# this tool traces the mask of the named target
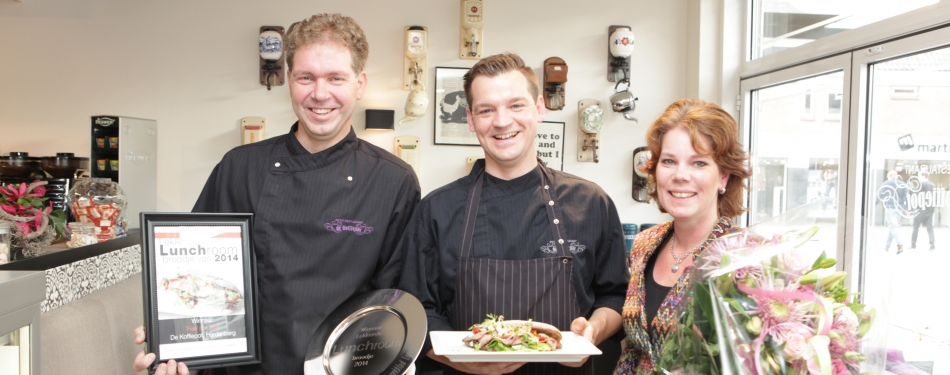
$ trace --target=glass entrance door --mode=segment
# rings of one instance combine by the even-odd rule
[[[946,313],[945,288],[950,260],[950,145],[950,128],[946,123],[950,113],[950,47],[945,46],[950,33],[944,29],[886,44],[882,55],[866,56],[855,53],[854,70],[865,71],[858,107],[867,108],[859,125],[865,135],[862,186],[860,239],[855,255],[861,271],[860,287],[869,299],[887,300],[888,348],[900,350],[904,359],[933,374],[950,374],[950,322]]]

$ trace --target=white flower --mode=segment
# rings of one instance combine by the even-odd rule
[[[807,345],[805,338],[801,335],[797,333],[791,333],[785,336],[785,343],[784,352],[788,357],[789,360],[794,360],[801,359],[804,351]]]

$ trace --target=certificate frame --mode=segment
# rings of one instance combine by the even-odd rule
[[[542,160],[548,168],[563,171],[564,155],[565,128],[566,126],[564,122],[554,121],[544,121],[538,123],[538,126],[535,139],[538,158]]]
[[[190,369],[257,364],[261,362],[261,352],[257,295],[256,262],[251,238],[252,214],[184,213],[144,213],[140,215],[142,246],[142,263],[144,318],[147,339],[146,350],[155,353],[156,358],[148,372],[154,373],[158,365],[170,359],[187,363]]]
[[[471,69],[462,67],[436,67],[435,77],[434,102],[435,106],[434,115],[434,145],[441,145],[481,146],[474,132],[469,132],[466,116],[467,103],[463,86],[463,76]]]

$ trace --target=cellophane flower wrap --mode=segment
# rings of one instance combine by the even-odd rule
[[[44,198],[47,181],[37,181],[29,183],[0,184],[0,221],[10,222],[13,226],[12,246],[26,257],[35,256],[55,239],[61,237],[64,229],[66,216],[62,210],[53,210],[52,206],[47,204],[48,198]]]
[[[681,311],[678,330],[667,338],[655,369],[657,374],[810,374],[833,375],[882,373],[882,366],[868,366],[868,355],[879,359],[883,354],[869,351],[882,351],[883,345],[868,345],[867,334],[875,323],[876,309],[857,302],[857,295],[850,292],[844,283],[847,275],[844,271],[834,272],[835,260],[825,254],[834,252],[819,248],[819,242],[812,239],[819,231],[812,218],[816,204],[809,204],[763,223],[720,238],[710,244],[695,261],[694,286],[689,302]]]

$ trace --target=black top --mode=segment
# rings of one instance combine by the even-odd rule
[[[587,316],[598,307],[609,307],[620,313],[624,302],[629,276],[625,258],[625,242],[617,211],[612,201],[600,187],[593,183],[560,171],[553,171],[552,189],[560,209],[567,232],[565,243],[573,258],[573,283],[581,313]],[[418,297],[426,309],[429,331],[453,330],[449,319],[455,296],[455,277],[468,190],[478,172],[484,169],[484,160],[478,160],[469,175],[431,192],[421,201],[399,247],[405,251],[406,260],[399,286]],[[470,257],[509,260],[523,260],[559,256],[552,240],[554,238],[542,196],[539,170],[535,169],[523,176],[507,181],[486,174],[474,232]],[[421,353],[425,353],[432,347],[428,340]]]
[[[371,290],[394,287],[402,257],[394,250],[420,197],[419,183],[410,166],[390,153],[357,138],[352,129],[345,139],[324,151],[311,154],[294,137],[298,125],[294,124],[289,134],[238,147],[228,152],[212,172],[193,210],[197,212],[254,213],[252,233],[258,271],[260,320],[263,365],[241,368],[245,374],[302,374],[305,353],[311,337],[329,313],[349,297]]]
[[[659,251],[665,246],[665,240],[651,256],[644,271],[646,280],[645,291],[644,312],[647,318],[648,330],[652,337],[654,333],[653,321],[657,315],[658,311],[669,292],[673,288],[670,286],[664,286],[655,281],[653,273],[658,256],[663,251]]]
[[[920,211],[919,215],[924,216],[928,216],[933,215],[936,204],[935,205],[936,200],[933,194],[935,187],[933,183],[927,180],[920,181],[920,186],[918,190],[912,193],[911,193],[918,202],[920,202]]]

